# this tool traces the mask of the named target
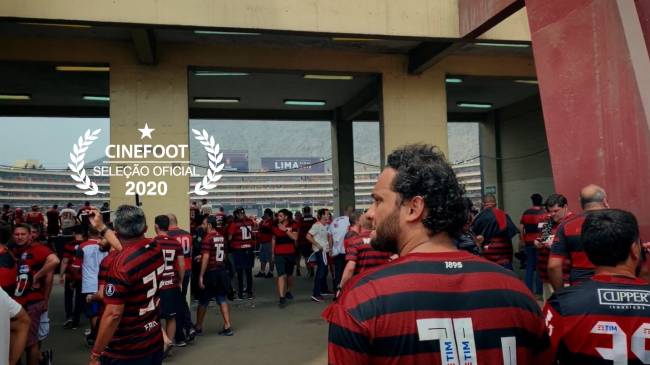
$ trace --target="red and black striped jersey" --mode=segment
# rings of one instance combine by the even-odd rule
[[[519,231],[510,218],[503,210],[494,207],[484,209],[476,218],[472,225],[471,229],[477,235],[484,236],[482,256],[491,261],[500,264],[507,264],[512,262],[513,253],[513,249],[511,240]]]
[[[111,250],[104,258],[101,262],[100,265],[98,279],[98,286],[103,286],[107,283],[108,275],[109,270],[117,255],[120,252],[116,250]]]
[[[538,239],[543,240],[544,246],[540,248],[537,248],[537,268],[540,278],[543,282],[549,282],[548,269],[548,263],[552,247],[557,243],[557,233],[561,223],[573,217],[573,212],[568,212],[561,222],[556,222],[549,218],[545,224],[546,226],[551,225],[550,234],[544,237],[538,237]],[[563,263],[563,281],[568,284],[569,281],[569,266],[568,259],[565,259]]]
[[[6,292],[10,295],[15,291],[17,272],[16,261],[14,257],[11,253],[6,246],[0,244],[0,286]]]
[[[269,243],[272,241],[273,233],[273,220],[269,218],[267,218],[262,221],[259,226],[258,234],[258,238],[257,242],[262,243]]]
[[[330,364],[398,364],[402,365],[423,364],[532,364],[534,357],[548,346],[541,310],[528,289],[512,272],[484,259],[463,251],[439,253],[412,253],[353,278],[338,301],[326,309],[322,316],[330,323],[328,352]]]
[[[35,212],[31,211],[26,214],[25,218],[25,222],[30,225],[42,226],[44,222],[44,215],[40,212]]]
[[[143,239],[138,241],[124,245],[122,250],[116,255],[107,275],[107,282],[104,288],[104,304],[109,305],[124,305],[124,311],[117,329],[105,351],[108,357],[119,359],[132,359],[146,356],[162,350],[163,346],[159,312],[159,285],[165,265],[161,249],[155,242],[149,239]]]
[[[205,235],[202,241],[201,250],[201,254],[208,254],[208,265],[206,271],[212,271],[220,269],[225,269],[226,246],[225,239],[218,231],[215,230]]]
[[[183,257],[183,251],[180,244],[177,240],[166,235],[158,235],[153,239],[157,245],[161,248],[165,265],[161,280],[159,286],[160,290],[178,289],[180,276],[178,263],[177,261],[178,257]]]
[[[298,223],[297,221],[298,227],[298,241],[297,239],[299,245],[306,245],[311,246],[312,244],[306,237],[311,228],[317,221],[315,217],[308,215],[303,217]]]
[[[185,271],[192,270],[192,237],[190,233],[184,230],[177,227],[170,227],[168,232],[168,236],[176,240],[181,246],[182,252],[184,256],[184,265]]]
[[[53,253],[46,245],[31,243],[20,246],[16,245],[13,249],[13,254],[16,259],[17,273],[16,287],[13,298],[24,307],[45,300],[45,278],[41,278],[40,286],[37,290],[33,286],[33,276],[42,269],[46,261],[47,257]]]
[[[356,275],[364,272],[372,268],[388,263],[391,253],[387,252],[378,251],[373,248],[370,243],[371,242],[370,231],[360,233],[356,233],[345,238],[344,243],[347,247],[346,252],[346,261],[351,261],[356,262],[354,274]]]
[[[525,211],[522,215],[519,223],[523,226],[524,232],[522,232],[524,235],[525,246],[530,246],[534,244],[535,239],[537,239],[540,233],[540,223],[543,223],[547,218],[548,220],[548,215],[544,208],[540,207],[533,206]]]
[[[645,281],[632,277],[609,275],[597,275],[579,285],[567,287],[554,293],[544,307],[544,313],[551,344],[548,354],[550,360],[557,359],[560,364],[647,364],[650,359],[650,353],[647,349],[647,340],[650,336],[650,289]]]
[[[590,261],[585,253],[580,239],[581,233],[582,225],[588,213],[579,214],[574,216],[570,219],[565,220],[558,229],[556,239],[551,248],[551,256],[564,258],[569,260],[569,282],[573,285],[589,279],[593,274],[595,267]]]
[[[274,255],[293,255],[296,253],[294,241],[285,231],[281,229],[277,226],[273,226],[273,234],[275,238],[275,248]],[[287,230],[294,231],[298,228],[296,224],[293,224],[286,227]]]
[[[253,221],[249,219],[246,219],[242,221],[233,221],[228,227],[227,234],[229,238],[230,247],[234,250],[249,250],[254,248],[255,244],[255,238],[253,233],[254,225],[255,225]]]

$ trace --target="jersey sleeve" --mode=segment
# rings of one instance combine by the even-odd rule
[[[350,244],[352,245],[349,245],[346,251],[346,255],[345,257],[346,261],[351,261],[356,262],[357,260],[358,253],[357,246],[359,245],[354,244]]]
[[[107,304],[121,305],[126,303],[127,298],[132,286],[126,273],[123,269],[123,266],[119,260],[115,260],[109,269],[106,278],[107,282],[104,291],[104,302]]]
[[[564,329],[563,326],[563,320],[560,307],[556,297],[552,296],[545,305],[543,309],[543,314],[547,333],[548,345],[541,353],[539,357],[541,359],[540,364],[554,364],[556,360],[558,349],[562,341]]]
[[[369,354],[371,341],[367,330],[359,323],[347,312],[342,304],[334,303],[323,312],[323,318],[329,322],[328,345],[328,364],[335,365],[357,364],[361,365],[370,363],[370,358]]]
[[[210,252],[211,246],[210,242],[208,235],[201,240],[201,251],[200,249],[201,254],[209,254]]]
[[[564,224],[562,224],[558,229],[552,244],[551,247],[551,257],[569,258],[569,254],[567,246],[567,242],[565,233]]]

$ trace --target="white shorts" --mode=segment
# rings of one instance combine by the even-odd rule
[[[42,341],[48,337],[50,332],[50,320],[48,315],[48,311],[45,311],[41,316],[38,331],[38,341]]]

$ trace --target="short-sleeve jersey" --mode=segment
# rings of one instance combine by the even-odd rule
[[[177,240],[166,235],[159,235],[154,238],[154,240],[158,246],[159,245],[161,249],[165,265],[161,280],[159,286],[160,290],[164,290],[177,289],[179,284],[179,268],[177,260],[178,257],[183,257],[183,251],[180,244]]]
[[[565,220],[558,229],[555,241],[551,248],[551,257],[557,257],[569,260],[569,282],[573,285],[587,280],[593,275],[595,267],[590,261],[584,251],[582,243],[580,239],[582,227],[586,216],[584,213]]]
[[[269,243],[272,241],[273,233],[273,220],[269,218],[267,218],[262,221],[259,226],[258,235],[258,242],[262,244]]]
[[[105,352],[109,357],[119,359],[132,359],[146,356],[163,350],[163,343],[159,312],[159,286],[164,268],[164,263],[161,248],[149,239],[144,239],[124,245],[123,249],[116,255],[107,275],[107,282],[104,288],[104,304],[109,305],[124,305],[124,311],[118,327]]]
[[[528,289],[512,272],[484,259],[463,251],[437,253],[413,253],[354,277],[336,302],[322,314],[329,323],[329,364],[403,364],[533,364],[535,355],[547,347],[548,341],[540,308]]]
[[[524,229],[524,241],[526,246],[534,245],[534,242],[538,237],[540,233],[540,223],[544,222],[547,218],[547,214],[545,210],[541,207],[531,207],[524,212],[521,217],[520,222]]]
[[[188,232],[184,230],[177,227],[170,227],[168,232],[168,236],[175,239],[181,246],[184,258],[184,265],[185,271],[192,270],[192,235]]]
[[[273,226],[273,234],[275,238],[275,248],[274,255],[295,255],[296,251],[295,248],[294,241],[285,231],[281,229],[277,226]],[[291,226],[285,227],[293,231],[296,227]]]
[[[364,272],[368,270],[382,265],[388,263],[391,255],[389,252],[378,251],[373,248],[370,242],[371,242],[370,232],[364,232],[360,234],[354,234],[345,239],[347,248],[346,253],[346,261],[352,261],[356,263],[354,273],[356,275]]]
[[[254,248],[255,244],[255,237],[253,231],[254,227],[254,223],[251,219],[246,219],[242,221],[233,221],[228,227],[227,236],[231,237],[230,242],[230,247],[234,250],[250,250]]]
[[[562,364],[627,364],[636,365],[647,364],[650,357],[647,341],[650,336],[650,289],[645,281],[632,277],[609,275],[597,275],[579,285],[564,288],[554,293],[544,306],[544,315],[551,340],[550,356],[558,360]]]
[[[13,298],[25,308],[32,304],[45,300],[45,278],[41,278],[40,285],[38,289],[33,288],[33,276],[43,268],[47,258],[53,252],[47,247],[40,244],[31,243],[22,246],[16,245],[13,250],[14,255],[17,260],[17,276],[16,287]]]
[[[226,249],[225,238],[217,231],[215,230],[205,235],[202,241],[201,248],[201,255],[208,254],[208,262],[207,271],[213,271],[223,269],[225,269],[225,262],[227,247]]]
[[[308,216],[304,216],[298,223],[298,245],[305,245],[310,246],[311,242],[307,240],[306,236],[312,227],[318,220],[314,217],[310,215]]]

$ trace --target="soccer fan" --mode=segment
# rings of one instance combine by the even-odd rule
[[[176,326],[175,342],[180,345],[194,339],[194,328],[191,317],[187,300],[187,296],[192,276],[193,252],[192,235],[188,232],[178,227],[178,222],[176,214],[168,214],[169,220],[169,227],[168,236],[174,239],[180,244],[183,251],[184,261],[184,272],[181,289],[181,298],[180,307],[176,317]]]
[[[25,223],[33,227],[38,227],[39,231],[40,230],[44,227],[45,219],[44,215],[41,212],[38,206],[39,205],[34,205],[31,207],[31,211],[26,214],[25,219]]]
[[[160,215],[155,217],[155,228],[156,236],[153,242],[160,247],[163,254],[165,266],[159,286],[160,292],[160,313],[161,319],[166,319],[165,328],[163,334],[165,338],[165,347],[164,352],[168,353],[169,349],[172,345],[182,347],[187,344],[183,342],[172,343],[176,335],[177,324],[176,319],[177,314],[181,310],[182,292],[182,283],[184,282],[185,260],[181,243],[169,236],[170,218],[166,215]]]
[[[332,242],[332,238],[327,228],[327,220],[326,209],[319,209],[317,212],[317,221],[312,226],[307,235],[307,239],[312,245],[317,265],[316,274],[314,280],[313,290],[311,300],[317,302],[321,302],[325,299],[322,297],[323,287],[326,282],[327,272],[328,268],[327,263],[327,253],[331,250]]]
[[[549,355],[560,364],[643,364],[648,362],[646,342],[650,320],[650,308],[647,303],[650,292],[647,282],[636,277],[642,255],[637,220],[631,213],[620,210],[608,209],[590,213],[584,217],[580,238],[584,252],[595,267],[595,275],[578,285],[567,287],[555,292],[546,304],[544,310],[548,330],[551,340]]]
[[[328,227],[328,229],[332,236],[332,246],[330,251],[331,261],[331,265],[333,269],[333,288],[338,288],[346,262],[346,252],[344,246],[344,240],[350,226],[349,216],[354,212],[354,206],[348,206],[345,210],[343,215],[335,218],[331,222]]]
[[[543,284],[543,300],[546,301],[554,291],[564,286],[564,282],[568,282],[568,272],[567,259],[561,258],[559,267],[560,271],[560,284],[556,289],[552,284],[550,277],[551,271],[548,266],[550,253],[553,246],[557,244],[558,238],[557,234],[562,223],[570,220],[574,215],[568,208],[567,198],[560,194],[552,194],[546,199],[545,206],[549,216],[546,224],[542,226],[540,236],[534,242],[538,252],[538,262],[537,269]]]
[[[51,209],[46,212],[47,224],[47,236],[57,236],[60,231],[60,215],[58,209],[58,205],[54,204]]]
[[[84,206],[81,208],[79,210],[76,217],[80,222],[83,228],[87,229],[90,224],[90,212],[93,210],[89,201],[85,201]]]
[[[231,216],[227,217],[224,211],[224,207],[219,207],[217,212],[214,216],[216,217],[217,225],[218,228],[220,233],[225,236],[226,234],[226,228],[227,224],[231,223],[228,218],[234,219],[235,218]]]
[[[275,264],[277,276],[277,291],[279,298],[279,304],[282,309],[286,305],[286,299],[294,299],[291,290],[293,279],[292,275],[296,252],[295,241],[298,237],[297,227],[293,226],[290,220],[291,212],[286,209],[280,209],[277,215],[278,222],[273,228],[272,250],[273,252],[272,260]]]
[[[366,215],[359,212],[355,212],[350,217],[350,229],[345,239],[346,253],[346,264],[339,287],[337,289],[337,298],[340,294],[340,292],[345,285],[354,275],[358,275],[368,270],[382,265],[388,263],[391,258],[391,252],[378,251],[373,248],[371,244],[372,230],[372,223],[366,217]]]
[[[81,268],[81,258],[79,245],[86,240],[81,226],[75,226],[74,231],[74,239],[64,244],[62,257],[60,267],[60,284],[64,285],[64,305],[66,316],[66,320],[64,324],[64,328],[69,329],[74,329],[78,327],[80,320],[81,312],[84,305],[84,298],[81,292],[82,279]]]
[[[12,225],[14,221],[14,213],[11,208],[12,207],[8,204],[3,204],[2,210],[0,216],[0,222],[1,222],[6,225]]]
[[[271,209],[267,208],[264,212],[262,220],[259,226],[257,239],[259,247],[260,272],[254,276],[256,277],[263,278],[272,278],[273,274],[274,266],[271,260],[272,256],[272,246],[271,242],[273,237],[273,220],[274,214]],[[268,272],[267,269],[267,264],[268,266]]]
[[[538,346],[544,346],[546,335],[540,308],[525,285],[509,270],[465,251],[458,251],[452,238],[459,233],[467,219],[463,191],[451,167],[437,148],[429,145],[409,145],[394,151],[387,157],[387,166],[380,175],[372,193],[374,202],[366,214],[377,230],[373,246],[378,249],[400,254],[400,258],[355,277],[347,284],[344,294],[322,314],[330,324],[328,353],[330,364],[488,364],[533,364]]]
[[[85,299],[85,316],[89,319],[91,327],[91,333],[87,336],[86,340],[89,345],[93,344],[95,340],[97,332],[97,323],[99,311],[99,303],[94,300],[98,290],[98,279],[100,263],[103,260],[107,253],[100,250],[100,239],[99,232],[93,227],[89,225],[87,233],[89,237],[78,246],[77,252],[81,257],[81,291],[82,295]]]
[[[589,260],[585,254],[580,240],[581,228],[586,216],[594,211],[608,208],[608,206],[605,189],[595,185],[588,185],[581,190],[580,195],[580,201],[583,213],[574,217],[574,219],[565,221],[563,225],[559,227],[556,239],[557,242],[553,244],[551,255],[548,265],[549,269],[549,278],[551,283],[556,290],[562,286],[562,264],[568,260],[569,278],[570,285],[575,285],[590,278],[593,274],[594,266]]]
[[[72,203],[68,203],[66,208],[62,209],[60,213],[60,224],[62,231],[63,235],[69,235],[73,234],[73,227],[77,226],[80,222],[77,217],[77,213],[72,209],[73,205]]]
[[[18,363],[23,352],[27,341],[30,324],[30,320],[26,311],[0,287],[0,365],[13,365]]]
[[[0,242],[0,287],[5,290],[5,292],[13,294],[15,290],[16,285],[17,271],[16,260],[11,252],[4,242]]]
[[[201,267],[199,277],[199,286],[202,290],[197,309],[196,334],[199,335],[203,333],[203,323],[209,302],[214,298],[218,303],[224,323],[223,329],[217,333],[224,336],[231,336],[234,334],[230,320],[229,306],[226,299],[226,296],[229,289],[229,277],[225,265],[225,258],[227,249],[224,236],[217,229],[217,219],[213,216],[207,216],[202,224],[205,235],[202,242],[201,251]]]
[[[193,235],[194,234],[194,230],[201,225],[202,217],[196,201],[191,202],[189,213],[190,215],[190,231]]]
[[[13,231],[13,240],[15,244],[13,248],[13,254],[17,260],[16,265],[18,269],[17,283],[13,298],[24,307],[31,320],[27,345],[27,365],[38,365],[41,356],[38,335],[41,317],[47,310],[49,297],[48,288],[48,276],[52,277],[53,271],[59,263],[57,256],[45,245],[33,243],[31,239],[31,228],[26,225],[16,225]]]
[[[523,242],[524,246],[523,248],[526,256],[526,263],[525,282],[528,288],[533,292],[537,294],[542,294],[542,282],[540,277],[541,273],[537,272],[537,249],[534,242],[539,236],[541,227],[548,218],[547,213],[543,206],[543,197],[537,193],[533,193],[530,198],[532,202],[532,206],[524,211],[520,220],[520,242]]]
[[[144,237],[147,227],[144,212],[137,206],[121,205],[115,212],[113,225],[122,247],[121,251],[116,254],[107,274],[103,297],[105,307],[99,326],[98,334],[90,356],[89,365],[108,364],[125,364],[160,365],[163,357],[163,342],[160,322],[158,286],[165,266],[161,248],[150,240]],[[93,219],[93,225],[105,238],[112,230],[104,225],[96,224]],[[95,216],[100,214],[95,210]]]
[[[255,238],[253,233],[254,223],[251,219],[247,217],[243,208],[237,208],[234,212],[234,221],[228,226],[227,235],[228,241],[233,254],[234,266],[237,274],[238,292],[238,299],[243,300],[245,295],[249,300],[254,298],[253,289],[253,284],[252,269],[254,262],[254,258]],[[246,276],[246,286],[244,289],[244,276]]]
[[[472,225],[472,230],[476,236],[478,242],[482,244],[482,251],[483,257],[508,269],[512,270],[513,248],[511,239],[519,233],[517,228],[512,221],[506,212],[496,207],[496,200],[495,196],[491,194],[486,194],[483,199],[483,209],[475,219]]]
[[[456,246],[459,250],[464,250],[480,257],[481,251],[480,246],[477,241],[475,236],[471,229],[474,218],[473,206],[473,202],[469,198],[465,198],[464,200],[468,218],[467,221],[463,227],[459,236],[454,239]]]
[[[314,269],[308,263],[309,257],[313,254],[312,243],[306,238],[307,234],[313,225],[316,223],[317,219],[312,214],[312,210],[310,206],[305,206],[302,210],[302,218],[298,223],[298,237],[297,241],[298,255],[296,266],[296,273],[298,277],[302,274],[300,272],[301,258],[304,262],[310,277],[314,277]]]
[[[212,215],[212,205],[208,203],[207,199],[203,199],[201,200],[200,213],[202,216],[207,215]]]
[[[16,208],[13,215],[13,226],[20,225],[24,224],[25,222],[24,212],[22,208]]]

